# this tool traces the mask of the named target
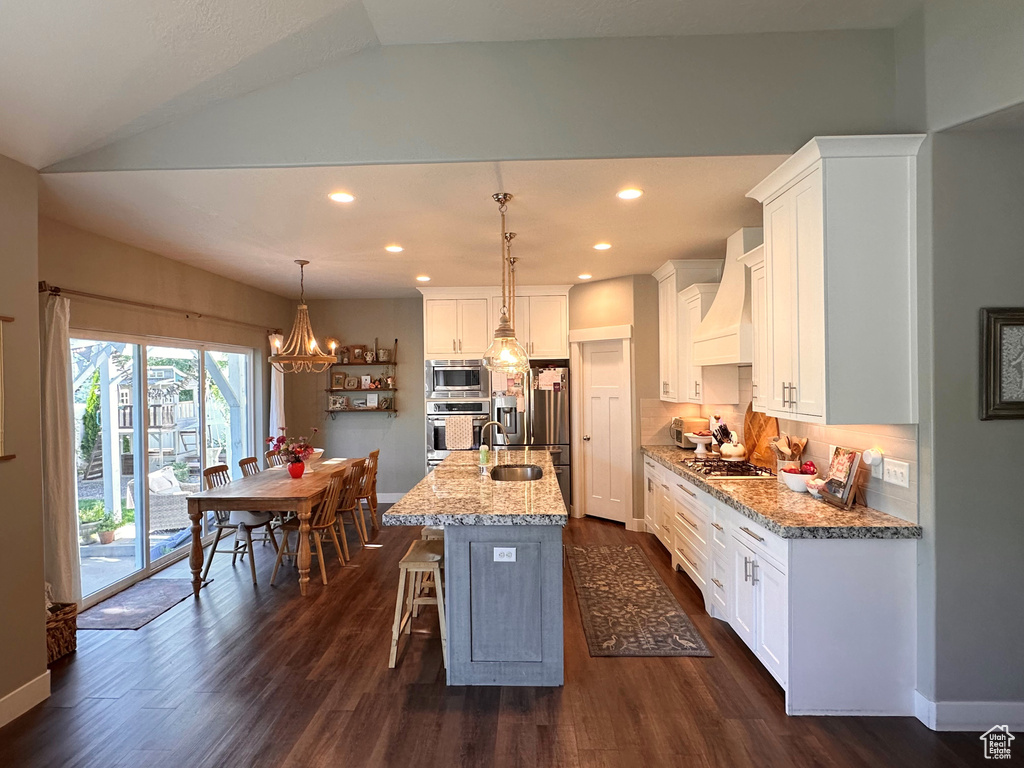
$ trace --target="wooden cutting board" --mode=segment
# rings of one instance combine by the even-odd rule
[[[744,419],[743,434],[743,441],[748,453],[748,460],[755,465],[766,467],[774,471],[776,470],[776,457],[770,446],[772,439],[779,436],[778,419],[752,410],[752,402],[747,408]]]

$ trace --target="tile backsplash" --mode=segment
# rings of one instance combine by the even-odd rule
[[[674,417],[697,418],[701,417],[701,409],[699,405],[686,403],[676,403],[664,402],[659,399],[652,399],[642,398],[640,401],[641,445],[669,445],[674,444],[669,432],[671,421]]]
[[[886,457],[908,462],[910,469],[909,488],[884,483],[881,478],[871,478],[871,468],[862,465],[860,471],[861,488],[865,490],[868,506],[912,522],[918,521],[918,428],[916,424],[894,425],[862,425],[826,426],[779,419],[779,433],[808,438],[803,460],[811,459],[821,469],[827,468],[830,454],[830,445],[838,445],[862,451],[869,448],[881,449]],[[702,405],[701,414],[708,417],[718,413],[743,440],[742,429],[746,409],[751,400],[751,370],[749,366],[740,367],[740,405]]]

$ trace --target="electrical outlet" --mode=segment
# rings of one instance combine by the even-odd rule
[[[885,458],[883,461],[883,476],[884,482],[900,486],[909,488],[909,464],[906,462],[898,461],[893,459]]]
[[[494,547],[493,552],[493,558],[494,562],[516,562],[516,547]]]

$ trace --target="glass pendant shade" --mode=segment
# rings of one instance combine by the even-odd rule
[[[485,366],[491,371],[511,374],[528,371],[529,367],[529,358],[525,349],[516,338],[515,334],[508,321],[507,316],[503,314],[496,330],[492,341],[484,355]]]
[[[275,369],[284,373],[322,373],[338,361],[332,350],[330,354],[321,351],[313,332],[309,318],[307,306],[304,301],[304,266],[309,262],[301,260],[296,260],[300,267],[300,282],[301,288],[300,301],[291,333],[283,346],[274,349],[268,359]]]

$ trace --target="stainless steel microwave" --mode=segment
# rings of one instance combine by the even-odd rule
[[[486,398],[490,397],[489,384],[489,373],[482,360],[430,360],[425,362],[425,393],[427,398]]]

